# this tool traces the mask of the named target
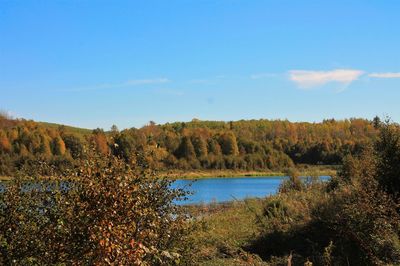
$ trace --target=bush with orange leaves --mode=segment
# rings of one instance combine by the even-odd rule
[[[116,157],[101,158],[92,154],[82,164],[79,170],[68,173],[60,180],[60,176],[34,177],[20,176],[0,188],[0,264],[5,265],[171,265],[182,264],[189,246],[186,241],[189,230],[188,216],[174,202],[185,197],[186,191],[169,188],[171,181],[154,178],[149,170],[140,167],[134,169]],[[42,165],[43,169],[49,172],[48,166]]]

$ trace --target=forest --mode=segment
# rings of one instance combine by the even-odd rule
[[[263,171],[267,170],[284,171],[297,165],[340,165],[345,156],[351,154],[359,154],[364,146],[374,140],[377,135],[377,125],[381,122],[377,117],[371,120],[353,118],[345,120],[328,119],[318,123],[292,122],[285,120],[245,120],[225,122],[221,121],[202,121],[194,118],[191,122],[181,122],[158,124],[151,122],[140,128],[132,128],[119,131],[115,125],[109,130],[97,129],[91,130],[21,119],[14,119],[1,114],[0,119],[0,176],[11,176],[21,170],[32,171],[37,168],[38,161],[45,162],[51,165],[60,172],[75,166],[78,160],[85,158],[89,146],[101,155],[115,155],[130,164],[135,164],[136,156],[139,152],[149,168],[160,171],[171,170],[222,170]]]

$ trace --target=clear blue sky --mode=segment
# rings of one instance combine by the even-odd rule
[[[395,122],[400,120],[400,0],[332,0],[328,1],[282,0],[267,1],[237,0],[81,1],[0,0],[0,108],[16,116],[42,121],[56,122],[90,128],[101,127],[108,129],[113,123],[122,128],[141,126],[151,120],[159,123],[190,120],[194,118],[213,120],[268,119],[288,119],[292,121],[319,121],[325,118],[372,117],[376,115],[390,115]]]

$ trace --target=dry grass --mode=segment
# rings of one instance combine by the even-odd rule
[[[12,177],[8,176],[0,176],[0,182],[3,181],[8,181],[12,179]]]
[[[266,265],[259,257],[253,254],[247,252],[242,248],[259,235],[259,228],[255,221],[256,213],[261,213],[263,204],[263,201],[259,199],[248,199],[244,201],[221,204],[214,204],[199,206],[189,206],[190,210],[198,219],[196,230],[192,234],[194,245],[197,247],[196,258],[198,265]]]
[[[169,178],[180,179],[193,179],[210,178],[217,177],[221,178],[228,177],[243,177],[247,176],[251,177],[262,176],[283,176],[284,174],[283,172],[261,171],[245,171],[223,170],[201,170],[189,171],[177,170],[173,170],[168,172],[160,172],[159,175],[164,176]]]
[[[170,171],[161,171],[157,174],[160,176],[176,179],[193,179],[214,178],[218,177],[219,178],[246,177],[286,176],[285,171],[251,171],[229,170],[194,170],[190,171],[180,170],[172,170]],[[328,166],[318,166],[300,165],[297,170],[301,176],[332,176],[336,175],[337,171],[336,167]]]

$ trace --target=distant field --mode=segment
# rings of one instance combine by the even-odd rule
[[[58,128],[61,126],[65,127],[67,130],[73,133],[82,134],[89,134],[93,131],[90,129],[82,128],[65,125],[58,124],[54,123],[44,122],[37,122],[44,126],[57,129]]]

